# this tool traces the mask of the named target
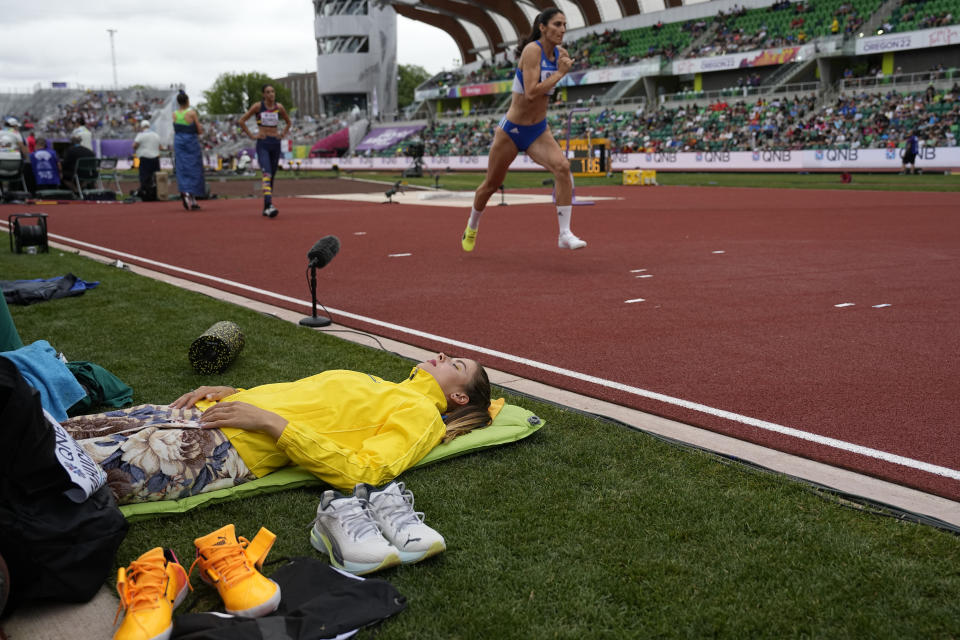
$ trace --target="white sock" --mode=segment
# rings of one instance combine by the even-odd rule
[[[559,230],[560,234],[571,232],[570,225],[571,225],[572,209],[572,205],[557,206]]]
[[[478,211],[472,207],[470,215],[468,222],[468,226],[470,229],[477,230],[481,216],[484,211]]]

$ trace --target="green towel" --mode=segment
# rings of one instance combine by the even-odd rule
[[[10,313],[4,296],[0,294],[0,352],[16,350],[24,346],[17,331]]]
[[[88,394],[69,408],[67,413],[71,417],[91,413],[102,407],[118,408],[132,403],[133,392],[132,388],[106,369],[94,363],[84,361],[66,362],[67,367],[85,390]]]

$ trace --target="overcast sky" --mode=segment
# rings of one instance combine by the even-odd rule
[[[0,92],[31,90],[38,84],[47,89],[55,81],[90,87],[113,87],[110,29],[115,29],[113,40],[116,62],[116,80],[121,87],[139,83],[162,87],[182,82],[197,103],[221,73],[261,72],[273,77],[316,70],[316,52],[313,27],[313,5],[311,0],[211,0],[178,3],[166,2],[147,3],[116,0],[81,2],[74,0],[46,0],[38,4],[27,2],[8,2],[0,16]],[[441,30],[398,16],[398,64],[420,65],[432,73],[454,68],[460,53],[452,38]]]

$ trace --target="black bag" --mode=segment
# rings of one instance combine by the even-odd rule
[[[70,272],[61,277],[32,281],[25,280],[17,281],[0,281],[0,288],[8,304],[26,305],[49,300],[82,295],[85,289],[72,290],[78,278]]]
[[[53,452],[58,443],[52,425],[48,423],[43,413],[39,393],[28,385],[10,359],[0,357],[0,552],[9,567],[11,592],[7,610],[25,601],[48,600],[64,602],[87,602],[96,594],[113,569],[115,553],[129,528],[108,486],[103,486],[81,503],[65,496],[65,491],[77,489]]]
[[[178,640],[266,640],[276,638],[291,640],[317,640],[337,637],[377,623],[404,610],[407,600],[389,583],[380,579],[365,579],[342,572],[315,558],[297,557],[278,569],[269,577],[281,587],[281,602],[274,613],[254,620],[220,613],[191,613],[175,617],[172,638]]]
[[[141,188],[139,191],[139,195],[143,201],[158,201],[158,195],[155,177],[150,184]]]

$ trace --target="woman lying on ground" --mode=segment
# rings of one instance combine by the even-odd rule
[[[296,463],[337,489],[350,489],[362,482],[381,487],[415,464],[436,446],[489,423],[490,385],[485,370],[475,361],[438,355],[417,365],[408,378],[396,384],[365,373],[335,369],[293,382],[268,384],[245,390],[224,386],[203,386],[178,398],[168,406],[146,405],[69,419],[62,424],[104,470],[119,504],[179,498],[240,484]]]

